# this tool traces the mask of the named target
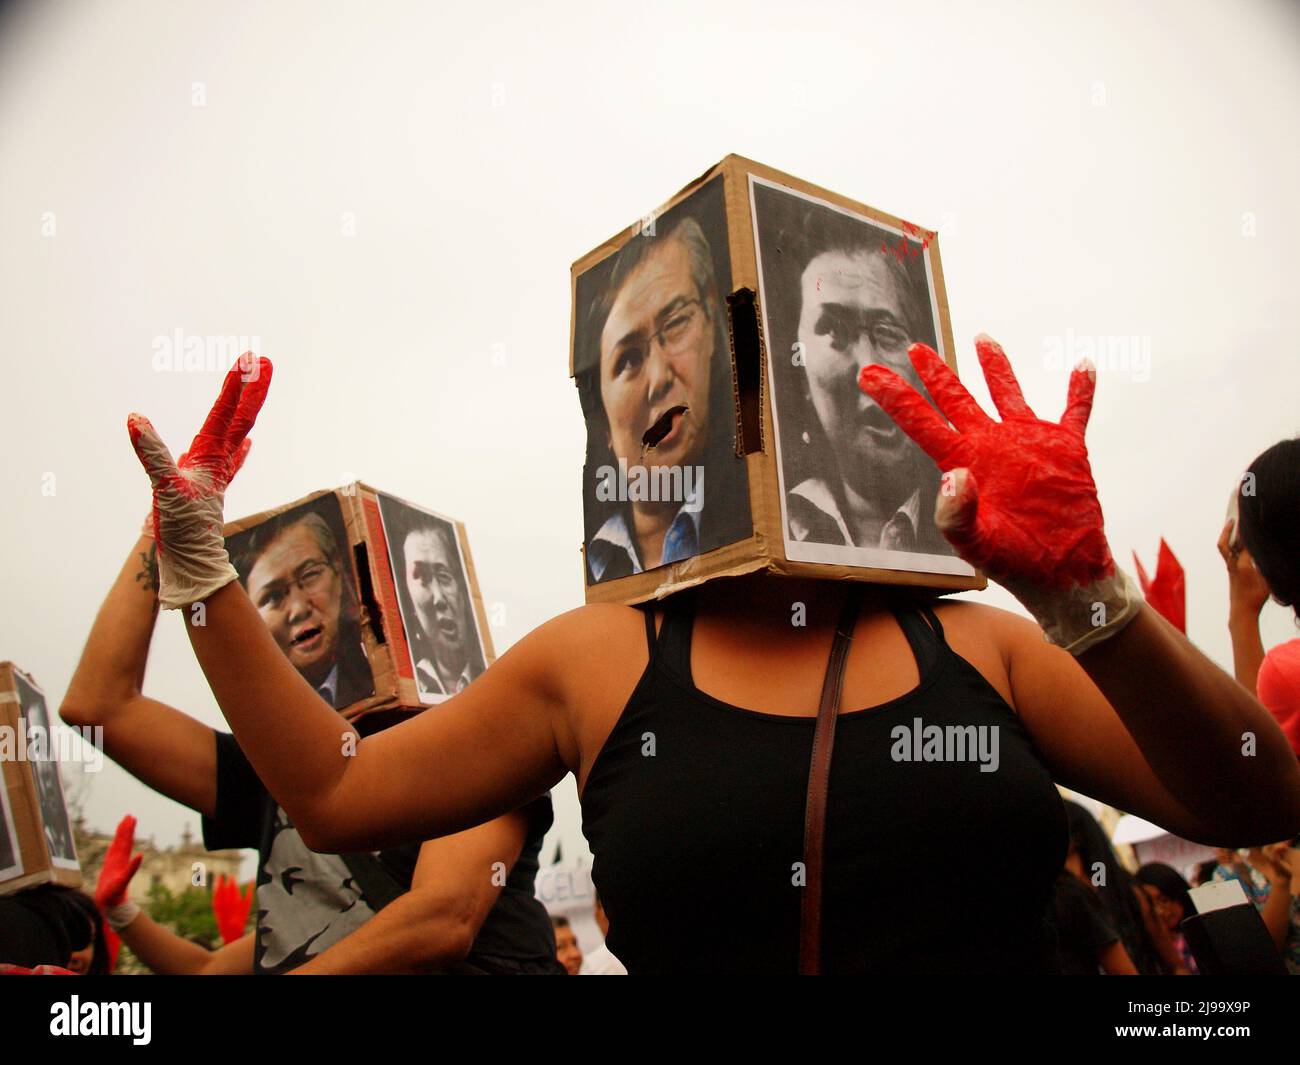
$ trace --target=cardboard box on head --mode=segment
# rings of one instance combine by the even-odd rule
[[[71,739],[71,730],[53,729],[44,693],[30,677],[8,661],[0,664],[0,894],[8,894],[48,882],[79,888],[83,881],[59,773],[59,756]]]
[[[639,603],[712,579],[765,569],[776,574],[959,590],[985,587],[984,577],[954,555],[932,517],[942,478],[934,463],[856,385],[861,366],[876,362],[892,367],[926,395],[906,353],[911,342],[926,342],[956,369],[936,233],[732,154],[658,209],[573,264],[570,375],[575,379],[588,432],[584,479],[584,575],[587,601]]]
[[[299,673],[348,720],[378,710],[402,708],[416,710],[448,699],[480,674],[494,659],[490,632],[463,524],[356,482],[226,525],[226,546],[241,581],[274,638]]]

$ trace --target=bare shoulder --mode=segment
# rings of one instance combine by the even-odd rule
[[[580,783],[632,693],[650,658],[643,610],[618,604],[588,604],[560,614],[538,627],[501,658],[502,665],[516,658],[513,668],[528,670],[534,687],[545,692],[548,702],[558,710],[554,720],[556,745],[566,764],[577,772]]]
[[[527,645],[539,654],[608,654],[628,645],[646,649],[645,616],[642,610],[620,604],[596,603],[577,607],[556,616],[534,629],[517,647]]]
[[[932,606],[944,629],[945,637],[950,647],[979,671],[1013,708],[1018,709],[1012,683],[1016,662],[1029,654],[1052,648],[1045,641],[1041,630],[1033,620],[1004,609],[966,600],[941,599]]]

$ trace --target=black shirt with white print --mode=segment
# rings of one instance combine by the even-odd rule
[[[375,912],[342,857],[311,851],[261,782],[232,735],[217,732],[217,780],[216,817],[202,819],[204,843],[208,849],[257,848],[259,858],[256,887],[257,927],[254,973],[279,974],[298,968],[363,925]],[[550,919],[533,891],[542,839],[554,820],[549,794],[525,806],[528,828],[525,844],[463,965],[455,968],[467,972],[561,974]],[[419,842],[374,853],[378,861],[403,890],[409,889],[420,850]],[[397,710],[365,715],[354,724],[364,737],[410,716]]]

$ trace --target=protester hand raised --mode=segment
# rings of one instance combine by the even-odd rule
[[[97,904],[105,913],[126,902],[129,883],[139,868],[143,858],[140,854],[132,855],[136,819],[128,813],[117,826],[113,840],[105,852],[94,895]]]
[[[128,428],[136,453],[153,483],[153,532],[158,545],[159,601],[164,608],[175,609],[203,599],[238,577],[224,549],[224,492],[248,452],[247,436],[267,395],[272,373],[271,361],[244,353],[227,374],[217,400],[189,449],[177,463],[147,418],[139,414],[129,415]]]
[[[1135,614],[1141,600],[1132,583],[1115,564],[1108,545],[1084,439],[1095,387],[1095,370],[1080,365],[1071,375],[1065,412],[1058,423],[1039,419],[1026,403],[1004,351],[993,339],[981,334],[975,345],[989,390],[1003,420],[995,421],[980,407],[938,354],[923,344],[913,344],[908,355],[935,402],[952,424],[950,428],[916,390],[891,370],[875,364],[862,369],[859,386],[906,431],[945,473],[936,508],[936,523],[961,557],[1009,589],[1033,614],[1050,639],[1077,654],[1115,632]]]

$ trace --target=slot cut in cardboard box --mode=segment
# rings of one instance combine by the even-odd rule
[[[0,896],[50,882],[76,888],[83,883],[73,832],[64,797],[57,758],[65,732],[53,730],[44,693],[34,680],[10,662],[0,662],[0,748],[5,754],[0,760]]]
[[[297,501],[225,525],[226,546],[241,581],[277,642],[304,678],[349,720],[374,711],[393,709],[418,710],[451,697],[495,660],[490,632],[464,525],[458,522],[357,482],[336,489],[319,491]]]
[[[873,360],[893,367],[925,394],[906,354],[910,342],[927,342],[955,369],[954,346],[936,233],[742,157],[729,155],[650,214],[572,264],[571,367],[588,431],[583,486],[584,514],[583,568],[587,602],[641,603],[711,579],[762,570],[781,575],[916,586],[942,591],[984,588],[984,577],[957,557],[933,523],[941,477],[933,462],[856,386],[860,367]]]

